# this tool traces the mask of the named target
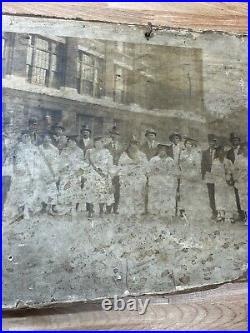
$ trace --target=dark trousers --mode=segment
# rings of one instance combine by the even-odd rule
[[[114,178],[113,176],[112,182],[114,190],[114,204],[113,208],[114,212],[117,212],[118,210],[120,198],[120,183],[119,176],[115,176]]]
[[[214,215],[215,213],[216,215],[216,211],[215,194],[215,185],[212,183],[207,183],[208,194],[209,198],[210,207]]]
[[[241,208],[240,199],[238,191],[238,189],[234,187],[235,196],[236,202],[238,213],[240,213],[241,215],[242,211]]]

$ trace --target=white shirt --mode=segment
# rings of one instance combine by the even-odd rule
[[[235,148],[234,149],[235,160],[237,160],[239,156],[238,151],[239,153],[240,146],[241,145],[238,146]]]
[[[85,147],[89,145],[91,141],[91,139],[90,138],[84,139],[86,138],[83,138],[83,142],[85,146]]]

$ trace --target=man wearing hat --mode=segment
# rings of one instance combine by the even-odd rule
[[[177,164],[179,164],[179,160],[181,151],[183,147],[182,142],[182,137],[180,133],[176,131],[177,132],[174,132],[169,135],[169,139],[171,143],[169,147],[169,156],[170,156],[174,159]]]
[[[80,137],[78,139],[77,143],[80,148],[84,151],[84,157],[85,155],[87,150],[91,148],[93,148],[93,140],[91,138],[91,131],[88,127],[84,126],[81,129],[80,133]]]
[[[109,135],[110,141],[106,146],[106,147],[110,152],[113,157],[113,161],[114,165],[118,165],[119,159],[124,150],[124,148],[120,141],[120,134],[116,127],[114,127],[109,131]]]
[[[241,140],[240,136],[234,133],[231,133],[230,136],[230,142],[232,146],[232,147],[227,153],[227,158],[229,159],[234,163],[238,156],[241,145]]]
[[[30,118],[28,121],[28,132],[30,136],[31,140],[31,143],[35,145],[40,145],[42,142],[41,136],[39,135],[38,124],[37,119],[34,118]]]
[[[241,146],[241,140],[240,136],[234,133],[231,133],[230,136],[230,142],[232,146],[232,147],[227,153],[226,157],[234,164],[237,159],[238,158]],[[242,213],[242,212],[238,190],[236,187],[234,187],[235,197],[237,208],[238,212],[241,217]]]
[[[120,142],[120,134],[115,126],[109,131],[110,139],[111,141],[105,146],[109,151],[112,156],[113,160],[113,164],[118,167],[119,160],[121,155],[124,151],[124,147],[123,146]],[[112,182],[114,189],[114,199],[113,212],[118,215],[118,211],[120,196],[120,185],[119,176],[115,176],[112,178]],[[110,207],[106,208],[109,209],[109,208]]]
[[[213,134],[209,134],[208,137],[209,147],[208,149],[203,151],[202,153],[201,164],[201,168],[202,180],[206,181],[207,186],[209,199],[210,207],[212,211],[212,219],[214,219],[217,217],[217,213],[215,199],[215,185],[213,180],[212,177],[210,177],[216,149],[218,145],[217,139],[216,138]]]
[[[141,147],[141,151],[146,155],[148,160],[149,160],[157,154],[158,150],[158,143],[155,139],[157,134],[155,130],[153,129],[147,129],[145,133],[145,137],[146,139],[144,143],[143,143]]]
[[[65,129],[61,124],[57,124],[52,127],[52,131],[51,140],[54,146],[58,148],[59,152],[59,154],[66,145],[68,140],[65,134],[64,133]]]

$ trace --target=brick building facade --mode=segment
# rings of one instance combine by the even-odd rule
[[[201,141],[206,141],[207,131],[203,108],[202,68],[202,55],[199,49],[132,44],[117,42],[9,33],[4,33],[3,38],[3,51],[2,55],[3,67],[3,103],[4,117],[15,129],[16,134],[27,127],[29,118],[36,117],[42,130],[46,128],[48,120],[53,124],[60,122],[64,124],[67,132],[78,134],[82,125],[86,125],[92,129],[93,135],[105,134],[113,125],[117,126],[125,140],[132,134],[137,134],[142,140],[146,127],[154,127],[158,132],[159,140],[166,141],[170,132],[176,129]]]

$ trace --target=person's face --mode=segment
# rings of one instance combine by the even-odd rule
[[[163,148],[162,147],[159,151],[158,156],[159,154],[159,157],[163,158],[167,156],[166,150]]]
[[[36,132],[38,128],[37,123],[32,123],[29,125],[29,129],[33,132]]]
[[[189,141],[187,141],[185,145],[187,150],[191,150],[192,148],[192,143]]]
[[[173,140],[174,144],[178,144],[180,141],[180,137],[176,135],[173,137]]]
[[[88,131],[83,131],[83,136],[86,140],[87,139],[90,137],[90,132]]]
[[[234,138],[232,142],[233,146],[236,147],[240,145],[240,139],[238,138]]]
[[[147,138],[151,143],[155,138],[155,134],[151,133],[149,133],[147,134]]]
[[[211,149],[215,149],[216,148],[216,144],[217,144],[215,140],[211,140],[210,142],[209,140],[209,146]]]

